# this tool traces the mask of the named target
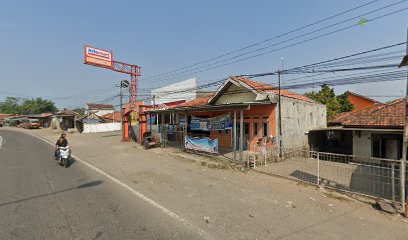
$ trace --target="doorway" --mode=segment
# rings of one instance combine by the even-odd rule
[[[244,129],[243,130],[243,150],[247,150],[249,149],[250,135],[250,126],[249,122],[244,122],[243,125]],[[240,136],[240,124],[237,124],[237,130],[236,135],[237,133],[236,149],[239,150]]]

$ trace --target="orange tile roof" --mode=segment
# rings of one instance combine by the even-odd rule
[[[178,107],[176,108],[183,107],[197,107],[206,105],[208,101],[213,95],[213,93],[211,94],[197,98],[193,100],[185,102],[175,106],[171,106],[174,107]]]
[[[339,124],[345,127],[361,127],[384,128],[404,128],[405,100],[406,99],[402,98],[394,101],[388,104],[377,104],[370,107],[365,108],[358,111],[340,114],[333,120],[328,123],[332,125]]]
[[[280,91],[271,85],[259,82],[254,81],[244,77],[231,77],[232,80],[245,83],[247,85],[252,88],[256,91],[262,93],[271,93],[278,94],[279,92]],[[281,89],[281,96],[283,96],[295,99],[302,100],[308,102],[315,103],[315,101],[301,94],[295,93],[287,90]]]
[[[263,83],[258,82],[242,77],[231,77],[232,80],[244,83],[258,92],[263,93],[271,93],[278,94],[278,90],[273,88],[273,86]],[[194,107],[198,107],[207,105],[210,98],[214,96],[215,93],[212,93],[205,96],[200,97],[193,100],[182,103],[175,106],[171,106],[171,108]],[[303,95],[299,94],[286,90],[281,90],[281,96],[289,97],[290,98],[297,99],[313,103],[315,103],[316,102],[312,100]]]
[[[114,115],[113,113],[109,113],[102,116],[101,117],[101,118],[106,119],[113,120],[118,122],[121,121],[121,113],[119,112],[114,112]]]

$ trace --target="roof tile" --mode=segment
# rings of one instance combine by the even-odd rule
[[[361,127],[384,128],[404,128],[405,99],[401,98],[394,101],[388,104],[376,104],[372,106],[365,108],[355,112],[345,113],[339,115],[333,120],[328,123],[332,125],[339,124],[345,127]]]
[[[259,82],[254,81],[244,77],[231,77],[231,79],[237,81],[245,83],[247,85],[252,88],[256,91],[262,93],[272,93],[277,95],[279,94],[279,90],[271,85]],[[286,90],[282,89],[281,88],[280,94],[281,92],[281,96],[283,96],[295,99],[302,100],[307,102],[316,103],[313,100],[303,95]]]
[[[102,116],[101,117],[101,118],[109,120],[113,120],[118,122],[121,121],[121,113],[119,112],[115,112],[113,113],[109,113]]]

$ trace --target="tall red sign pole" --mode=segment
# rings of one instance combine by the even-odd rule
[[[112,71],[113,70],[114,71],[123,73],[130,74],[131,78],[129,91],[130,91],[129,103],[130,102],[136,102],[138,98],[138,82],[139,78],[141,75],[141,67],[136,65],[129,64],[117,61],[113,61]]]
[[[113,55],[112,51],[109,51],[92,47],[90,46],[85,46],[84,51],[84,64],[86,64],[104,68],[113,70],[114,71],[123,73],[128,74],[131,76],[130,86],[129,90],[130,94],[129,102],[136,102],[138,97],[138,81],[141,74],[141,67],[136,65],[129,64],[113,60]]]
[[[112,51],[109,51],[92,47],[90,46],[84,46],[84,64],[86,64],[104,68],[113,70],[114,71],[129,74],[131,79],[129,91],[130,95],[129,99],[129,103],[136,103],[138,98],[138,81],[141,74],[141,67],[136,65],[129,64],[113,60],[113,55]],[[129,141],[129,128],[128,130],[129,123],[129,118],[124,119],[123,113],[123,109],[120,109],[122,122],[122,141]]]

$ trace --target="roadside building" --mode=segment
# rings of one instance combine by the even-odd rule
[[[27,118],[32,119],[38,119],[41,128],[47,128],[51,126],[51,123],[53,114],[51,113],[43,113],[39,114],[33,114],[27,115]]]
[[[23,115],[5,114],[0,114],[0,125],[3,126],[19,126],[19,123],[20,125],[22,119],[26,118],[27,117]]]
[[[393,159],[401,159],[402,155],[402,139],[403,139],[405,99],[402,98],[387,104],[378,103],[371,106],[353,112],[340,114],[335,119],[330,121],[328,128],[316,130],[312,130],[309,135],[310,148],[316,151],[369,157]]]
[[[0,126],[1,128],[4,124],[5,119],[11,116],[14,116],[11,114],[4,114],[0,113]]]
[[[375,100],[361,95],[353,92],[348,92],[347,97],[347,98],[349,101],[354,107],[353,112],[355,112],[365,108],[373,106],[377,104],[382,104],[382,103]]]
[[[101,120],[102,118],[104,122],[120,122],[121,120],[121,113],[119,112],[112,112],[114,113],[109,113],[101,116]]]
[[[239,151],[241,161],[243,151],[254,151],[260,140],[267,140],[267,145],[276,146],[281,139],[284,148],[298,148],[307,147],[308,143],[307,133],[312,129],[326,127],[326,106],[315,102],[303,95],[286,90],[281,90],[281,115],[282,123],[278,123],[279,115],[278,106],[279,102],[278,89],[270,85],[258,82],[242,77],[230,77],[214,93],[185,102],[173,107],[161,108],[146,111],[150,120],[157,117],[156,122],[165,128],[170,127],[172,131],[184,131],[185,135],[195,138],[208,139],[216,142],[219,152],[229,153]],[[281,124],[282,137],[278,137]],[[153,120],[146,122],[154,124]],[[190,140],[186,138],[185,143]]]
[[[52,129],[58,129],[67,130],[70,128],[76,128],[76,116],[79,114],[69,109],[64,109],[60,111],[59,111],[53,115],[52,122],[51,120],[51,125]]]
[[[85,114],[86,116],[90,116],[94,118],[97,118],[107,114],[113,113],[115,110],[114,106],[110,104],[101,104],[91,103],[87,103],[85,107]]]

